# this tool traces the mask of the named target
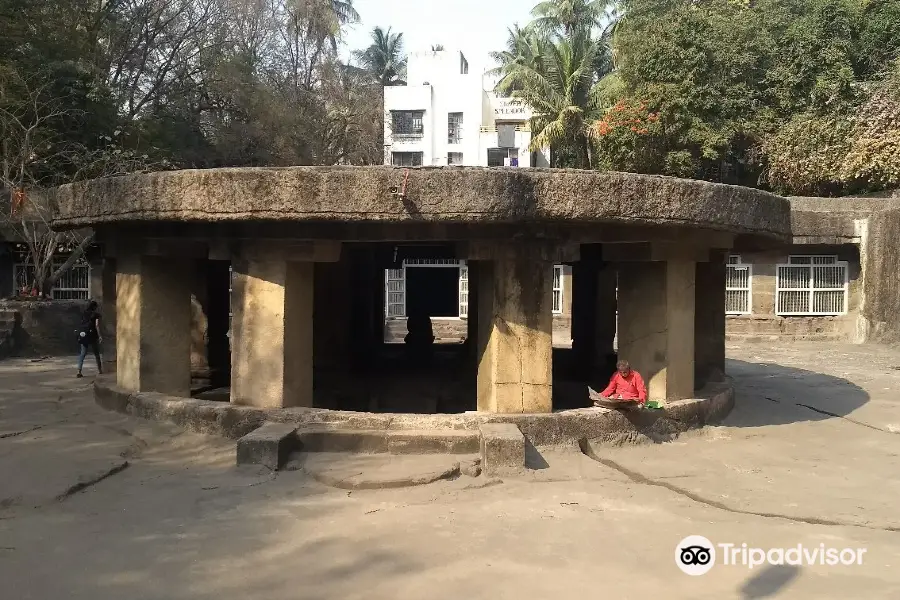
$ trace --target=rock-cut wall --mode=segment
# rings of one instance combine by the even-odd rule
[[[863,316],[865,320],[866,338],[869,341],[891,344],[900,344],[900,206],[871,214],[868,220],[868,228],[862,244],[862,261],[864,265],[864,291]]]

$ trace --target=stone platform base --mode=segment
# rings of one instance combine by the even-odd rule
[[[481,426],[490,423],[507,423],[516,425],[531,445],[540,446],[577,444],[584,440],[614,445],[666,442],[688,430],[719,421],[729,413],[735,403],[731,380],[709,385],[698,393],[698,398],[673,402],[662,410],[621,411],[599,408],[565,410],[547,414],[491,414],[487,413],[437,414],[433,415],[372,413],[303,408],[267,410],[208,400],[174,397],[156,393],[130,393],[116,386],[113,374],[96,378],[95,397],[98,404],[107,409],[154,420],[171,422],[192,431],[237,439],[255,430],[267,421],[295,425],[302,440],[306,432],[326,449],[358,448],[362,452],[422,453],[422,447],[434,448],[429,452],[471,453]]]

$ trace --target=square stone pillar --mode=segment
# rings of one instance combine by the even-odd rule
[[[116,258],[116,321],[117,381],[119,386],[130,391],[156,392],[185,397],[190,396],[190,354],[191,300],[190,268],[193,262],[178,258],[130,254]]]
[[[234,273],[232,319],[232,368],[231,399],[233,403],[264,408],[277,408],[299,406],[311,407],[313,398],[313,295],[314,262],[290,262],[282,258],[238,260],[233,263]]]
[[[466,334],[466,354],[469,359],[474,360],[476,365],[478,361],[478,317],[479,297],[478,293],[479,289],[479,265],[478,261],[472,260],[467,260],[468,278],[468,314],[466,320],[467,333]]]
[[[233,262],[234,278],[233,289],[231,401],[236,404],[256,406],[262,408],[313,407],[313,317],[315,262],[335,262],[340,256],[340,245],[322,245],[315,243],[282,244],[257,242],[243,250],[240,257]]]
[[[690,398],[694,396],[694,355],[696,262],[684,259],[672,259],[667,261],[622,263],[618,273],[618,357],[630,361],[633,368],[641,374],[647,384],[649,398],[670,400]]]
[[[351,364],[351,329],[353,294],[358,291],[353,286],[350,261],[343,261],[332,263],[315,263],[314,303],[314,340],[315,368],[332,371],[348,371]]]
[[[582,260],[575,264],[573,271],[573,293],[572,326],[573,347],[579,365],[591,381],[598,381],[608,377],[611,373],[608,361],[614,353],[614,344],[616,333],[616,271],[614,265],[597,260],[593,260],[583,255]]]
[[[721,250],[710,251],[710,261],[696,263],[695,370],[696,387],[701,387],[708,382],[720,381],[724,378],[725,368],[725,339],[726,317],[725,297],[726,293],[726,263],[727,251]]]
[[[101,272],[101,298],[99,302],[101,307],[101,328],[104,340],[103,345],[104,357],[107,362],[115,363],[116,319],[116,296],[117,274],[116,260],[112,258],[103,258]]]
[[[552,304],[553,260],[530,246],[510,244],[496,247],[488,256],[479,256],[477,305],[478,353],[477,406],[479,411],[498,413],[546,413],[552,411]]]
[[[207,259],[196,259],[192,261],[191,288],[191,368],[192,378],[208,379],[210,375],[210,370],[207,352],[207,344],[208,322],[207,309],[209,301],[208,292]]]

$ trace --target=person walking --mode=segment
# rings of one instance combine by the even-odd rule
[[[78,360],[78,369],[76,377],[83,378],[83,364],[87,354],[89,346],[93,351],[97,365],[98,374],[102,374],[102,363],[100,349],[100,344],[102,340],[100,333],[100,321],[101,317],[98,309],[98,305],[96,301],[90,301],[89,305],[82,314],[82,319],[80,328],[78,332],[78,339],[80,346],[80,352]]]

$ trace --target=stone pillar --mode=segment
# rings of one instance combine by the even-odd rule
[[[197,259],[193,261],[191,280],[191,370],[192,378],[206,379],[210,377],[210,372],[207,354],[207,339],[208,321],[207,316],[208,298],[207,259]]]
[[[710,252],[710,261],[696,263],[695,336],[695,385],[699,388],[709,382],[720,381],[724,378],[725,368],[725,336],[726,318],[725,309],[726,263],[727,251],[714,250]]]
[[[190,326],[191,322],[190,261],[175,258],[129,254],[117,258],[116,295],[116,322],[117,380],[120,387],[130,391],[156,392],[185,397],[190,395]]]
[[[479,281],[479,261],[467,260],[468,276],[468,314],[466,322],[467,327],[466,342],[466,353],[477,366],[478,356],[478,345]]]
[[[572,285],[572,348],[579,370],[586,375],[591,376],[590,371],[594,364],[597,351],[597,340],[595,334],[597,315],[597,283],[598,277],[596,261],[591,261],[583,256],[581,261],[577,262],[573,268]]]
[[[228,334],[230,324],[229,320],[230,300],[229,290],[230,282],[229,261],[219,260],[208,260],[207,265],[207,303],[205,310],[207,321],[207,357],[210,373],[211,384],[216,387],[229,386],[231,365]]]
[[[313,318],[315,262],[333,262],[339,259],[340,244],[297,243],[285,244],[257,242],[246,248],[232,266],[235,274],[233,293],[231,402],[238,404],[256,406],[262,408],[313,407]]]
[[[615,341],[617,329],[617,272],[615,266],[611,264],[606,264],[597,272],[596,317],[594,323],[594,333],[596,341],[596,359],[595,366],[606,366],[608,357],[613,356],[615,352]]]
[[[264,408],[277,408],[299,406],[311,407],[313,391],[313,293],[314,263],[288,262],[283,258],[237,260],[232,264],[235,274],[232,331],[232,370],[231,399],[233,403]]]
[[[546,413],[552,411],[552,286],[554,261],[529,245],[497,244],[492,250],[490,260],[478,261],[478,350],[477,405],[479,411],[498,413]]]
[[[313,315],[314,323],[314,360],[316,369],[343,371],[349,368],[351,359],[350,355],[351,335],[351,316],[353,295],[357,290],[353,290],[349,260],[333,263],[315,263],[314,303]]]
[[[622,263],[618,276],[618,358],[628,360],[647,382],[649,399],[684,399],[694,396],[694,350],[696,261],[683,259],[671,259],[666,261]]]
[[[115,355],[116,329],[116,282],[117,278],[116,269],[116,260],[112,258],[103,258],[101,270],[101,327],[104,340],[103,349],[108,361],[113,359]]]
[[[595,260],[585,259],[575,264],[573,271],[573,304],[572,315],[573,349],[576,353],[578,363],[591,381],[597,380],[602,381],[610,370],[609,359],[615,352],[614,345],[616,333],[616,271],[614,265]]]

